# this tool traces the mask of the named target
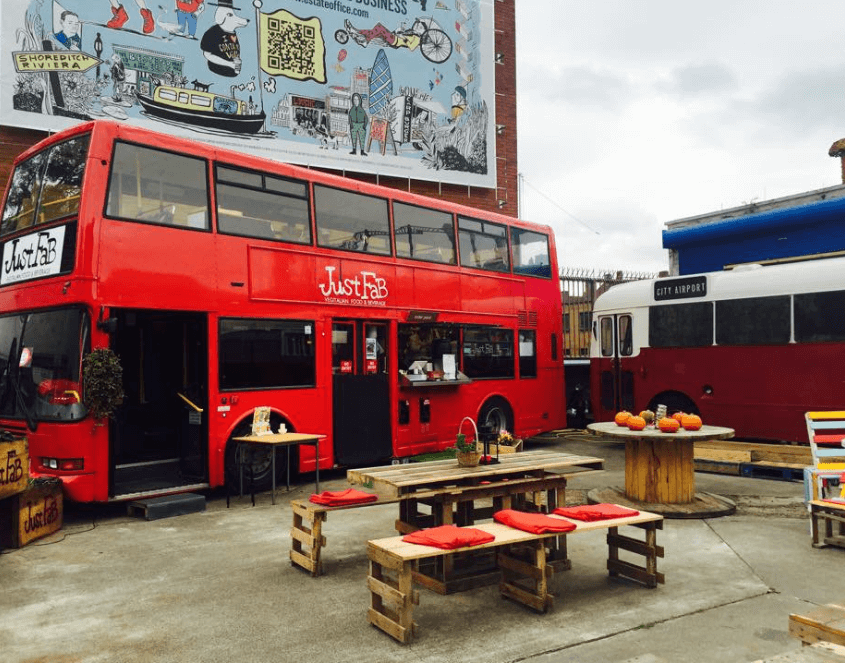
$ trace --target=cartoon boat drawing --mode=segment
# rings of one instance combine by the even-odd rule
[[[254,134],[261,131],[266,118],[265,112],[248,103],[234,97],[211,92],[206,89],[189,88],[161,83],[156,85],[151,96],[138,93],[138,101],[146,112],[150,115],[168,120],[238,133]]]

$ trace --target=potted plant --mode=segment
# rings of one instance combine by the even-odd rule
[[[501,429],[496,440],[497,453],[512,453],[520,450],[522,445],[522,440],[514,437],[510,432],[505,429]]]
[[[478,465],[480,460],[481,454],[477,449],[475,440],[467,441],[466,434],[458,433],[456,437],[456,443],[454,447],[458,464],[462,467],[473,467]]]
[[[119,405],[123,402],[124,394],[122,382],[122,367],[118,357],[110,348],[100,348],[93,350],[84,357],[82,366],[83,376],[83,402],[95,419],[104,419],[112,416]]]

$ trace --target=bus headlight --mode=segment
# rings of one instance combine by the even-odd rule
[[[41,466],[45,469],[64,471],[79,471],[84,470],[84,458],[67,458],[65,459],[59,458],[41,457]]]

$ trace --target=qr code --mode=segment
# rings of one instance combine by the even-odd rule
[[[298,75],[304,77],[312,77],[316,75],[315,66],[317,42],[319,33],[313,26],[277,18],[272,18],[267,22],[268,28],[266,35],[268,64],[271,68],[286,72],[290,75]]]

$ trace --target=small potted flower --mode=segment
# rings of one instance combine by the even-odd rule
[[[501,429],[497,438],[496,443],[499,453],[511,453],[519,451],[523,440],[514,438],[512,434],[505,429]]]
[[[466,441],[466,434],[458,433],[456,437],[456,443],[454,447],[459,466],[464,467],[474,467],[478,465],[482,454],[477,449],[475,440]]]

